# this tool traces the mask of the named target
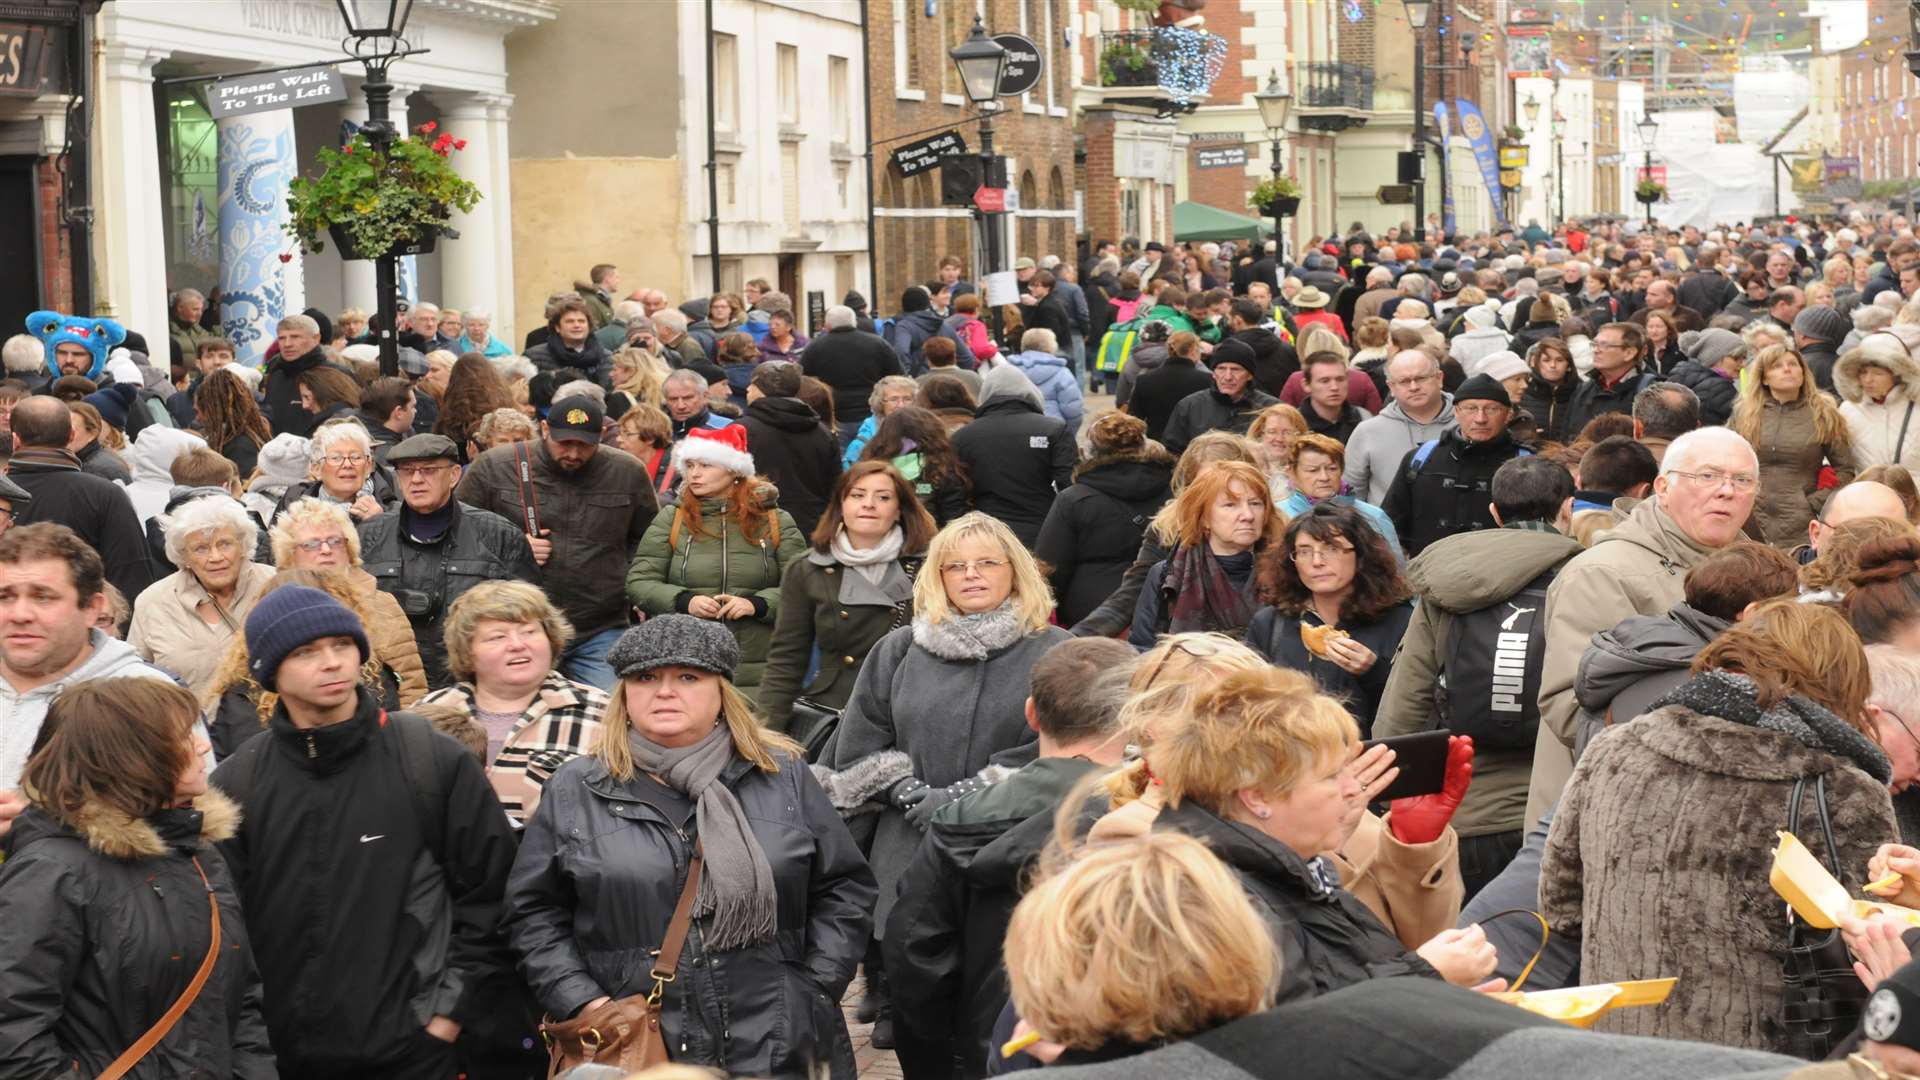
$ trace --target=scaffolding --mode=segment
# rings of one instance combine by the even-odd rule
[[[1703,27],[1672,19],[1672,6],[1648,4],[1631,9],[1648,15],[1646,22],[1632,20],[1612,25],[1597,23],[1587,26],[1597,44],[1594,68],[1596,77],[1640,82],[1646,89],[1646,106],[1650,111],[1661,112],[1690,109],[1716,109],[1730,114],[1734,103],[1733,80],[1753,18],[1747,15],[1737,36],[1725,46],[1719,45],[1717,36]],[[1588,18],[1583,7],[1578,18]]]

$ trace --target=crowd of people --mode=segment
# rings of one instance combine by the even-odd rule
[[[213,301],[181,288],[163,340],[106,321],[40,311],[2,350],[0,509],[0,1077],[620,1078],[642,1062],[754,1077],[855,1075],[842,997],[862,977],[856,1015],[911,1080],[955,1080],[1044,1067],[1068,1076],[1902,1076],[1920,1067],[1920,974],[1904,931],[1920,922],[1920,429],[1920,243],[1904,218],[1856,216],[1698,231],[1600,223],[1415,241],[1406,228],[1314,238],[1296,264],[1256,246],[1091,241],[1077,259],[1018,259],[1019,300],[994,307],[949,254],[886,315],[852,293],[803,334],[790,298],[763,282],[679,304],[598,264],[515,349],[481,311],[412,304],[399,327],[400,375],[383,375],[366,312],[288,314],[260,367],[236,364]],[[1788,830],[1866,907],[1829,932],[1781,913],[1768,855]],[[1594,1035],[1559,1027],[1503,993],[1675,977],[1663,1003],[1608,1012]]]

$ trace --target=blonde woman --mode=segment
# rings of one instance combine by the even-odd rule
[[[1295,352],[1304,364],[1305,359],[1322,353],[1333,353],[1349,361],[1349,379],[1348,403],[1366,410],[1369,414],[1378,413],[1383,402],[1384,373],[1376,383],[1374,373],[1382,371],[1387,354],[1382,354],[1377,362],[1369,361],[1372,366],[1363,369],[1358,363],[1352,361],[1353,351],[1333,333],[1320,325],[1310,325],[1301,332],[1295,343]],[[1283,402],[1298,407],[1308,399],[1305,371],[1296,371],[1289,375],[1280,397]]]
[[[1244,645],[1209,635],[1179,635],[1142,657],[1121,722],[1142,759],[1085,787],[1106,794],[1113,808],[1089,832],[1097,841],[1171,830],[1204,841],[1234,870],[1270,929],[1282,959],[1281,979],[1288,993],[1323,993],[1367,979],[1401,975],[1440,977],[1461,986],[1476,986],[1492,972],[1496,957],[1481,931],[1452,931],[1462,894],[1457,871],[1457,840],[1448,826],[1426,844],[1402,844],[1390,822],[1395,814],[1418,817],[1433,808],[1419,800],[1398,800],[1385,821],[1367,816],[1364,806],[1397,776],[1387,752],[1359,753],[1359,732],[1351,717],[1301,673],[1272,667]],[[1431,934],[1414,952],[1405,942]],[[1071,831],[1075,822],[1063,814],[1058,827]],[[1325,859],[1345,850],[1355,859]],[[1071,795],[1064,805],[1083,805]]]
[[[657,356],[639,347],[629,346],[614,354],[611,362],[613,391],[608,397],[608,410],[616,419],[638,406],[647,404],[657,410],[662,406],[664,382],[669,369]]]
[[[388,708],[405,708],[426,694],[428,686],[412,624],[393,596],[381,590],[375,578],[361,567],[360,537],[345,507],[317,498],[294,501],[275,521],[269,532],[275,565],[280,570],[300,569],[340,573],[357,598],[346,604],[362,617],[375,658],[394,672],[395,686],[382,697]]]
[[[1247,440],[1266,455],[1265,465],[1271,494],[1277,505],[1293,493],[1291,476],[1294,440],[1310,432],[1305,419],[1295,406],[1281,404],[1268,407],[1256,416],[1248,431]]]
[[[674,1063],[717,1067],[729,1075],[813,1075],[822,1066],[836,1080],[854,1078],[852,1050],[838,1003],[869,940],[874,877],[792,740],[764,729],[731,679],[740,655],[732,635],[712,621],[668,613],[627,631],[606,657],[618,680],[592,753],[570,760],[554,773],[524,833],[505,896],[504,927],[529,986],[550,1017],[588,1019],[622,998],[661,993],[662,1038]],[[701,867],[693,912],[699,926],[687,935],[675,973],[656,983],[647,950],[659,948],[694,865]]]
[[[1072,636],[1048,622],[1055,604],[1037,563],[1005,524],[977,511],[963,516],[934,535],[914,587],[912,622],[881,637],[863,663],[834,741],[823,761],[836,772],[828,786],[837,807],[850,814],[870,801],[879,803],[868,850],[882,889],[874,925],[882,927],[893,904],[898,878],[921,842],[921,820],[939,806],[978,785],[975,778],[998,755],[1035,739],[1024,714],[1032,667],[1047,650]],[[885,998],[884,982],[869,987]]]
[[[557,670],[556,661],[573,637],[572,625],[538,587],[517,581],[490,581],[471,588],[452,601],[445,624],[446,668],[457,683],[428,695],[418,704],[448,706],[473,720],[487,735],[484,767],[504,810],[515,823],[522,826],[538,805],[543,785],[563,763],[589,750],[600,735],[600,717],[609,703],[606,692],[568,679]]]
[[[1052,1066],[1096,1065],[1117,1061],[1263,1010],[1274,1004],[1279,964],[1269,932],[1234,873],[1199,840],[1165,832],[1116,843],[1083,845],[1065,865],[1031,887],[1013,911],[1005,942],[1011,1002],[1021,1022],[1014,1034],[1036,1033],[1042,1039],[1026,1053]]]
[[[1753,514],[1766,542],[1789,549],[1803,542],[1809,524],[1832,490],[1816,488],[1823,465],[1832,464],[1839,487],[1852,481],[1855,471],[1851,439],[1846,420],[1829,397],[1816,388],[1814,376],[1799,351],[1779,345],[1759,351],[1751,365],[1753,376],[1742,389],[1728,425],[1751,444],[1759,460],[1760,487]]]

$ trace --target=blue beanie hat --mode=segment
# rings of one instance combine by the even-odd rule
[[[245,629],[249,660],[249,672],[257,683],[267,690],[274,690],[277,671],[285,657],[294,650],[319,638],[341,636],[350,637],[357,643],[363,665],[371,654],[369,641],[358,616],[326,592],[311,587],[290,585],[270,592],[259,601],[247,617]]]

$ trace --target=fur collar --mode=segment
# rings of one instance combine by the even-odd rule
[[[1175,466],[1178,460],[1157,441],[1149,440],[1142,446],[1119,451],[1096,454],[1084,460],[1073,469],[1072,478],[1076,482],[1086,474],[1098,468],[1112,464],[1139,463]]]
[[[979,661],[1018,642],[1026,632],[1010,598],[994,610],[973,614],[954,615],[937,623],[917,615],[912,622],[912,635],[915,643],[938,658],[950,661]]]
[[[120,811],[95,803],[90,803],[80,809],[73,827],[86,841],[90,849],[106,857],[122,860],[157,857],[168,853],[169,845],[149,821],[133,818]],[[229,840],[237,834],[241,814],[239,806],[218,791],[210,790],[194,800],[193,808],[201,815],[201,839],[204,845]]]

